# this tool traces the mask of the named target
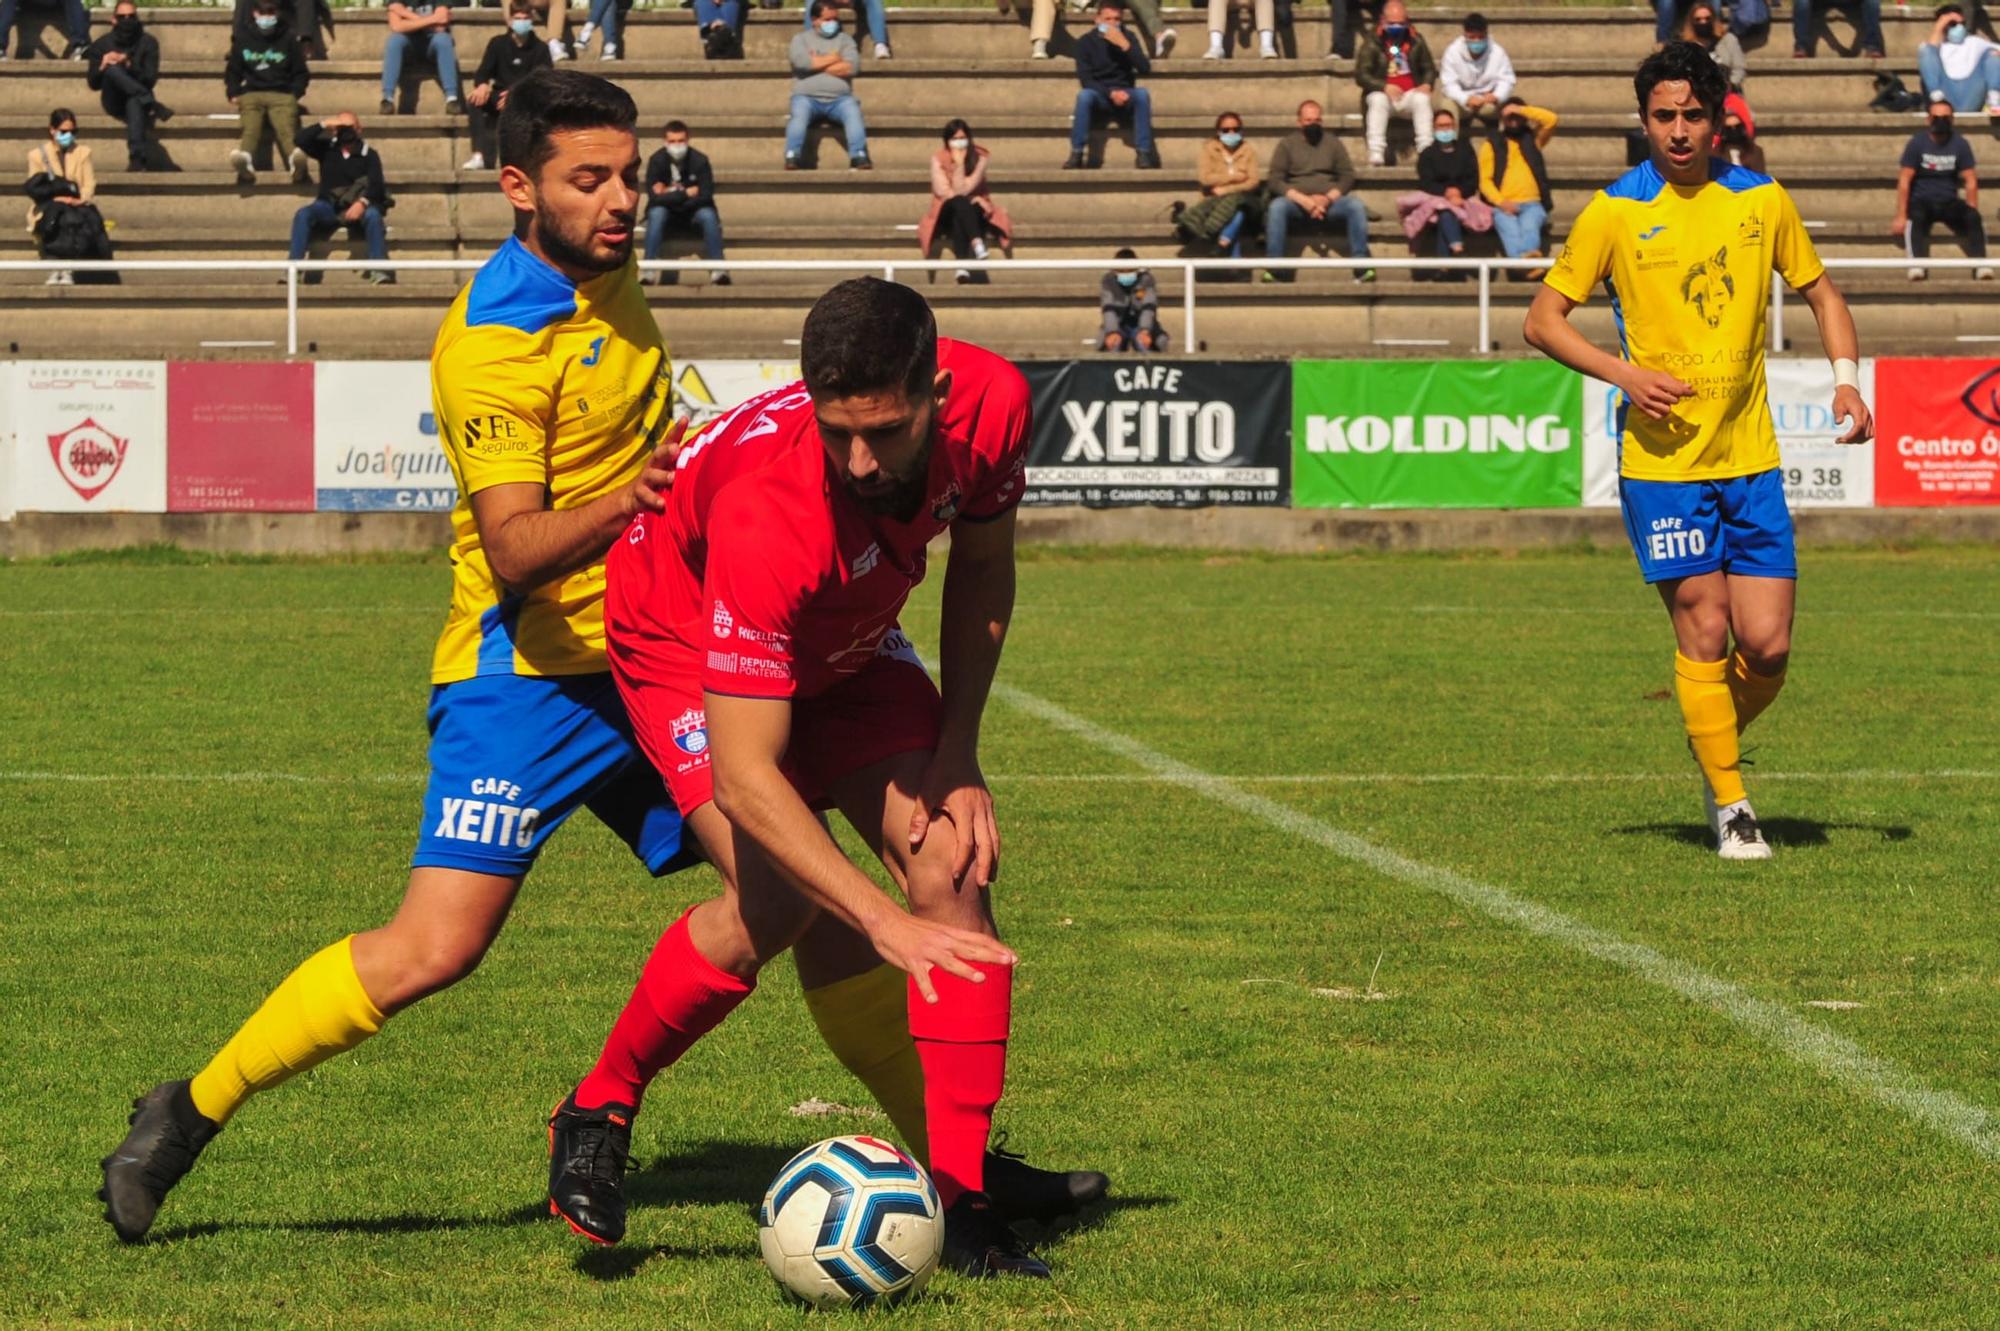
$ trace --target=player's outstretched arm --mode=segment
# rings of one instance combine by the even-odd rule
[[[1825,353],[1835,367],[1836,385],[1832,406],[1835,421],[1849,421],[1849,426],[1834,442],[1856,445],[1871,440],[1875,431],[1871,409],[1860,394],[1858,384],[1859,341],[1852,315],[1843,295],[1829,276],[1824,273],[1797,289],[1815,316]]]
[[[638,477],[618,490],[571,510],[549,510],[546,486],[529,483],[502,483],[474,493],[470,504],[493,577],[511,589],[526,591],[598,562],[635,515],[664,508],[664,497],[672,485],[674,464],[687,428],[687,418],[679,418],[659,441]]]
[[[1596,347],[1568,321],[1578,303],[1546,284],[1537,290],[1524,325],[1524,339],[1532,346],[1572,370],[1609,382],[1623,391],[1628,401],[1651,419],[1666,419],[1674,405],[1694,392],[1692,387],[1669,373],[1641,368]]]

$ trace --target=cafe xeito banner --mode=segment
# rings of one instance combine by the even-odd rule
[[[1486,508],[1573,507],[1581,502],[1581,398],[1575,373],[1547,361],[1302,361],[1293,366],[1294,501],[1301,507],[1463,507]]]
[[[1033,394],[1034,432],[1028,456],[1026,505],[1198,507],[1212,505],[1282,506],[1288,502],[1290,368],[1283,363],[1242,363],[1095,360],[1020,364]]]

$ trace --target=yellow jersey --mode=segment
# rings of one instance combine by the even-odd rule
[[[1768,403],[1764,364],[1767,312],[1773,271],[1796,289],[1820,277],[1825,270],[1789,196],[1772,178],[1722,161],[1712,162],[1709,182],[1695,187],[1670,184],[1648,160],[1593,197],[1577,220],[1544,282],[1572,301],[1582,303],[1601,280],[1609,295],[1625,360],[1642,368],[1671,373],[1695,389],[1661,422],[1621,407],[1620,473],[1631,479],[1679,481],[1712,480],[1752,474],[1777,467],[1780,456]]]
[[[605,671],[603,608],[604,571],[601,561],[541,586],[508,590],[495,583],[471,508],[471,496],[493,485],[527,482],[545,487],[548,507],[559,512],[586,504],[634,480],[668,421],[670,366],[666,347],[631,265],[579,285],[510,238],[457,296],[438,334],[431,358],[432,391],[439,435],[460,491],[452,516],[453,600],[433,657],[432,682],[442,684],[483,675],[561,676]]]

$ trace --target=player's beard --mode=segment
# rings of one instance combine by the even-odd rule
[[[931,458],[934,446],[934,431],[927,427],[924,444],[912,462],[907,474],[891,476],[895,483],[892,489],[871,495],[857,490],[852,476],[845,478],[851,498],[866,512],[902,523],[913,521],[920,510],[927,493]]]
[[[560,264],[600,273],[613,272],[625,266],[629,261],[632,250],[633,230],[628,226],[627,241],[612,250],[601,248],[594,243],[595,228],[588,223],[582,228],[580,237],[566,233],[560,226],[560,219],[544,211],[535,215],[533,224],[537,241],[543,254]]]

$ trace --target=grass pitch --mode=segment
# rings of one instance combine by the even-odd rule
[[[1373,846],[1537,903],[1844,1038],[1972,1115],[1956,1137],[1792,1056],[1785,1043],[1612,965],[1143,770],[1038,714],[996,701],[985,737],[1007,848],[998,912],[1023,957],[1004,1128],[1033,1159],[1107,1168],[1116,1204],[1048,1245],[1053,1284],[936,1282],[925,1301],[875,1320],[913,1326],[1494,1327],[1990,1327],[2000,1324],[1997,1029],[2000,945],[1990,893],[2000,819],[2000,553],[1808,552],[1791,688],[1756,729],[1751,791],[1779,853],[1770,865],[1725,866],[1708,853],[1672,698],[1666,621],[1624,557],[1285,559],[1038,555],[1027,562],[1004,683]],[[705,1327],[800,1326],[758,1263],[750,1207],[781,1160],[815,1137],[887,1126],[865,1112],[795,1117],[808,1099],[864,1107],[865,1095],[818,1045],[783,963],[738,1014],[657,1085],[638,1124],[631,1235],[618,1250],[589,1251],[543,1212],[543,1114],[587,1065],[659,928],[713,885],[705,870],[653,884],[587,815],[555,837],[488,961],[470,981],[398,1018],[380,1038],[247,1107],[173,1196],[149,1245],[119,1248],[90,1195],[134,1093],[195,1069],[293,963],[393,910],[420,806],[426,664],[447,591],[443,562],[204,564],[151,557],[0,567],[0,1055],[0,1324]],[[935,585],[908,618],[919,643],[934,640]]]

